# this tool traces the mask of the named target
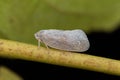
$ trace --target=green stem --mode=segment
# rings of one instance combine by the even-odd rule
[[[58,65],[70,67],[76,68],[89,70],[94,71],[101,72],[109,74],[118,75],[120,76],[120,61],[118,60],[111,59],[107,58],[99,57],[86,54],[67,52],[62,51],[58,50],[49,49],[49,53],[47,49],[42,47],[38,48],[38,47],[33,45],[22,43],[19,42],[6,40],[0,39],[0,56],[11,58],[14,58],[27,60],[36,61],[46,63]]]

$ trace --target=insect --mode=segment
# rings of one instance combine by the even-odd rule
[[[52,48],[53,48],[66,51],[79,52],[83,52],[89,49],[90,44],[88,40],[87,36],[81,29],[69,30],[62,30],[51,29],[47,30],[41,30],[36,33],[35,32],[35,37],[38,41],[38,46],[40,46],[40,42],[44,43],[48,49],[48,46]]]

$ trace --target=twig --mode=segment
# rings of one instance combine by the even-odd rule
[[[56,50],[50,49],[48,54],[48,51],[46,49],[46,48],[41,47],[39,48],[36,46],[28,44],[22,43],[19,42],[6,40],[0,39],[0,56],[2,56],[10,58],[14,58],[28,60],[41,62],[46,63],[58,65],[70,67],[84,69],[94,71],[101,72],[109,74],[118,75],[120,76],[120,62],[119,60],[115,60],[101,57],[94,56],[81,53],[77,53],[67,52]]]

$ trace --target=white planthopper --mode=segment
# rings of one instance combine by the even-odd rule
[[[38,44],[40,47],[40,42],[44,43],[48,49],[48,46],[52,48],[53,48],[66,51],[81,52],[83,52],[89,49],[90,45],[90,44],[88,40],[87,36],[81,29],[69,30],[62,30],[51,29],[47,30],[41,30],[36,33],[35,34],[35,38],[38,40],[39,44]]]

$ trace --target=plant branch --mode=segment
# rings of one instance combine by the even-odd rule
[[[48,53],[48,50],[47,49],[42,47],[38,48],[37,46],[32,45],[18,42],[14,41],[0,39],[0,56],[4,57],[13,58],[21,59],[26,60],[41,62],[46,63],[57,65],[71,67],[76,68],[89,70],[94,71],[101,72],[109,74],[118,75],[120,76],[120,61],[118,60],[111,59],[107,58],[99,57],[86,54],[76,53],[68,52],[57,50],[50,49]]]

